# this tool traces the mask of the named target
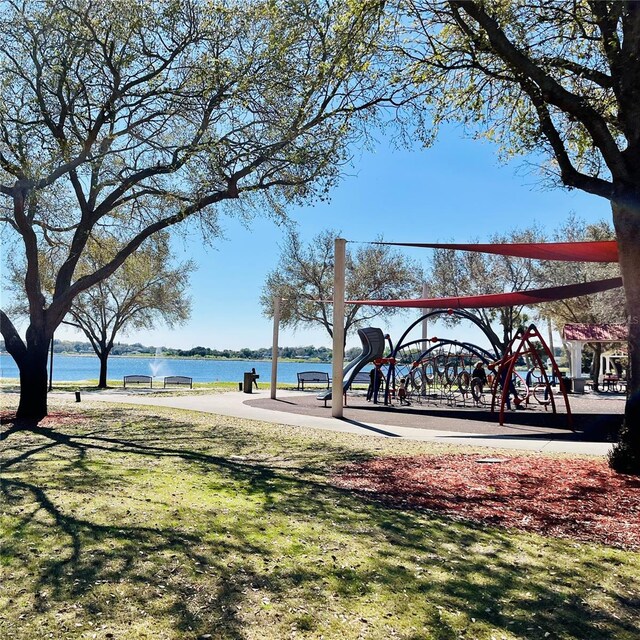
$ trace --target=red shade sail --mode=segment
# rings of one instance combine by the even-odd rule
[[[580,262],[618,262],[618,249],[616,240],[609,241],[573,242],[538,243],[473,244],[441,243],[415,243],[375,242],[371,244],[427,248],[472,251],[543,260],[573,261]]]
[[[357,300],[345,301],[346,304],[355,304],[371,306],[378,306],[445,309],[450,308],[490,308],[514,306],[527,306],[533,304],[577,297],[616,288],[622,286],[622,279],[618,277],[604,280],[548,288],[497,294],[486,294],[474,296],[400,300]]]

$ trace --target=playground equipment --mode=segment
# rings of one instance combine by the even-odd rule
[[[564,400],[568,425],[573,431],[571,411],[563,378],[559,370],[553,354],[535,325],[531,324],[526,328],[520,328],[508,346],[502,358],[495,363],[496,374],[492,384],[492,393],[491,412],[495,410],[499,400],[499,421],[500,425],[504,424],[504,408],[510,404],[509,397],[510,389],[515,387],[517,393],[518,388],[513,382],[514,376],[518,375],[522,381],[522,376],[515,371],[516,363],[523,357],[530,365],[524,383],[522,397],[518,393],[518,398],[527,405],[532,398],[546,407],[550,405],[554,414],[557,413],[556,401],[554,387],[557,382],[560,393]],[[545,365],[542,359],[543,355],[547,358],[549,365]],[[551,369],[551,376],[547,373]]]
[[[418,323],[436,313],[456,313],[480,325],[465,309],[474,309],[523,306],[575,297],[604,291],[622,286],[622,278],[609,279],[538,289],[466,296],[452,296],[440,298],[365,300],[351,300],[344,303],[371,306],[436,309],[418,320],[402,335],[398,349],[404,349],[406,334]],[[532,397],[542,404],[550,404],[555,414],[556,408],[552,386],[533,341],[547,357],[553,372],[552,380],[557,380],[567,408],[567,419],[571,424],[571,415],[565,388],[552,353],[533,324],[527,330],[522,330],[499,359],[498,374],[492,386],[492,410],[496,405],[496,391],[501,381],[500,424],[504,419],[504,407],[509,397],[516,361],[526,356],[533,364],[527,376],[530,382],[536,381],[531,392],[525,393],[525,403]],[[546,260],[600,262],[618,262],[618,253],[615,241],[590,242],[455,244],[378,241],[374,244],[472,251]],[[454,354],[448,353],[438,367],[438,359],[432,360],[431,369],[424,362],[424,352],[412,361],[410,373],[415,380],[415,388],[421,393],[430,377],[437,371],[450,387],[457,385],[463,393],[467,385],[468,375],[465,356],[460,350]],[[395,388],[396,366],[404,364],[392,351],[394,363],[389,365],[385,401]],[[497,355],[500,347],[486,334]],[[478,388],[471,377],[469,384],[471,389]],[[424,337],[416,351],[426,346]],[[453,382],[451,370],[459,372]],[[344,239],[336,239],[336,254],[339,241],[345,243]],[[403,388],[408,383],[405,377]]]
[[[362,352],[353,360],[346,365],[343,371],[343,392],[347,391],[356,376],[368,363],[376,360],[382,357],[385,349],[385,336],[380,328],[364,328],[357,331],[362,344]],[[316,399],[326,401],[332,398],[332,390],[330,389],[319,394]]]
[[[438,309],[429,312],[416,320],[405,330],[395,347],[391,343],[391,363],[388,369],[385,396],[385,405],[390,402],[396,386],[396,381],[405,377],[409,401],[439,403],[443,401],[449,404],[465,403],[472,398],[472,375],[475,364],[480,361],[486,364],[499,358],[499,346],[474,315],[462,309]],[[413,329],[424,321],[439,315],[453,316],[472,322],[484,333],[493,351],[489,351],[472,343],[436,338],[407,341],[407,337]],[[478,385],[476,385],[477,403],[481,398]]]
[[[389,372],[389,386],[392,390],[396,380],[405,377],[408,397],[411,402],[438,404],[442,402],[452,405],[473,401],[476,405],[482,401],[482,387],[473,377],[475,365],[480,361],[486,365],[496,359],[493,354],[473,344],[434,337],[426,341],[427,348],[424,340],[418,340],[399,346],[395,351],[393,366]]]
[[[565,403],[568,426],[572,428],[572,417],[565,386],[553,354],[535,325],[520,328],[503,353],[473,315],[464,310],[433,310],[417,320],[404,332],[396,346],[379,328],[358,329],[363,351],[343,369],[343,389],[346,393],[358,373],[369,363],[373,362],[384,377],[384,404],[391,404],[396,395],[400,380],[404,379],[408,402],[419,404],[446,404],[452,406],[471,404],[477,407],[485,407],[493,413],[499,409],[499,424],[504,425],[505,407],[510,407],[512,395],[515,408],[535,403],[557,414],[556,385]],[[485,334],[492,350],[486,349],[472,343],[434,337],[407,341],[407,336],[414,327],[425,319],[440,314],[454,315],[474,322]],[[331,399],[331,389],[318,394],[317,399],[326,401]],[[375,403],[378,399],[377,386],[372,396]],[[385,340],[389,346],[389,353],[385,358]],[[485,377],[484,366],[490,370]]]
[[[492,341],[492,336],[484,332],[494,352],[471,343],[434,337],[406,341],[409,332],[426,318],[440,314],[455,315],[478,324],[474,316],[463,310],[436,310],[415,321],[403,334],[397,346],[393,347],[390,338],[391,355],[382,362],[386,367],[385,404],[391,404],[398,380],[404,378],[408,400],[418,404],[446,404],[452,406],[466,405],[468,401],[477,407],[486,406],[492,413],[499,409],[499,424],[504,424],[505,407],[510,408],[512,394],[515,408],[526,406],[533,402],[556,413],[556,384],[565,403],[568,426],[572,428],[572,417],[565,386],[553,354],[535,325],[520,328],[503,353]],[[487,376],[478,377],[476,366],[479,362],[491,370]]]

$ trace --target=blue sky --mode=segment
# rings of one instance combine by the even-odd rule
[[[293,208],[289,214],[298,224],[302,238],[308,240],[325,228],[339,229],[348,241],[371,241],[381,234],[387,241],[484,241],[493,233],[527,227],[535,221],[544,228],[555,229],[572,211],[589,222],[611,217],[609,205],[605,200],[576,191],[542,190],[535,171],[525,170],[525,159],[517,159],[505,166],[498,161],[495,147],[489,143],[465,138],[460,128],[449,127],[441,133],[435,145],[429,148],[397,149],[382,137],[374,150],[354,154],[354,165],[331,195],[331,202]],[[216,242],[217,249],[205,247],[193,232],[185,242],[176,243],[178,260],[192,258],[200,266],[191,279],[193,304],[191,320],[183,326],[170,330],[160,324],[154,330],[130,333],[122,337],[122,342],[140,342],[147,345],[189,348],[199,345],[214,348],[267,347],[271,345],[273,328],[270,320],[262,316],[259,298],[266,274],[276,266],[284,231],[269,220],[257,218],[247,230],[237,219],[223,220],[227,240]],[[280,329],[281,346],[316,345],[331,346],[331,341],[324,329],[291,331]],[[380,327],[397,339],[403,330],[417,315],[413,313]],[[428,251],[412,249],[406,253],[426,264]],[[72,337],[61,330],[56,337]],[[350,347],[358,343],[356,338],[349,341]],[[465,333],[464,339],[472,339],[472,333]],[[455,332],[447,329],[450,338]]]

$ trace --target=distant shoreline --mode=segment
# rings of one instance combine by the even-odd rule
[[[117,355],[110,355],[108,359],[115,358],[141,358],[165,360],[195,360],[228,362],[233,361],[244,361],[271,362],[271,358],[247,358],[237,357],[203,356],[158,355],[146,354],[119,354]],[[279,357],[278,362],[306,363],[317,364],[331,364],[330,360],[321,360],[314,358],[290,358]],[[54,352],[54,357],[59,356],[85,358],[98,358],[95,353]],[[4,356],[11,357],[9,353],[5,351],[0,351],[0,355]]]

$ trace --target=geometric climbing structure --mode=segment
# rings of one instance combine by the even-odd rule
[[[524,393],[523,398],[518,398],[519,402],[527,403],[533,398],[540,404],[552,407],[553,413],[557,412],[553,381],[557,381],[560,393],[565,403],[568,426],[573,429],[571,411],[564,383],[553,354],[535,325],[531,324],[528,328],[520,328],[508,346],[502,358],[494,363],[496,374],[492,384],[492,398],[491,411],[495,410],[497,399],[500,398],[500,406],[499,423],[503,426],[505,406],[510,402],[508,398],[513,381],[516,377],[522,377],[515,370],[516,362],[522,358],[526,359],[528,366],[528,372],[522,386]],[[542,359],[543,355],[548,358],[551,369],[551,379]]]

